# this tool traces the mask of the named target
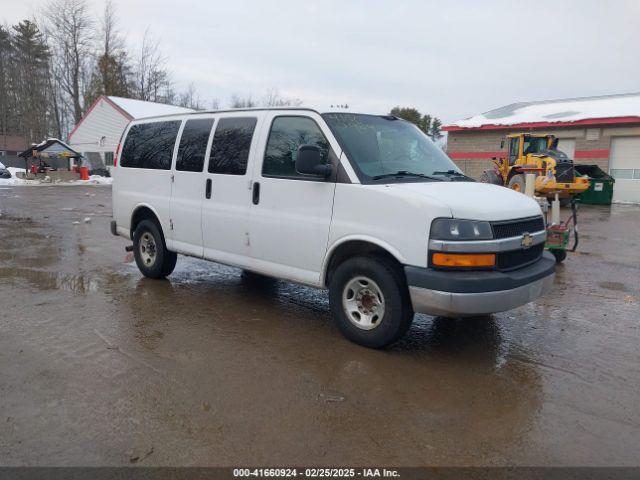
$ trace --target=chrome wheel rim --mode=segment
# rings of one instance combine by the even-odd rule
[[[151,234],[146,232],[141,235],[139,245],[139,249],[140,257],[144,265],[148,267],[152,266],[155,262],[157,250],[155,240]]]
[[[358,328],[364,330],[370,330],[379,326],[384,316],[385,308],[385,300],[381,290],[377,284],[370,278],[363,276],[357,276],[352,279],[345,285],[342,295],[342,302],[344,311],[350,322]]]

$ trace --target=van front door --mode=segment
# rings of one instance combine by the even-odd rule
[[[205,197],[203,202],[202,219],[204,250],[204,258],[242,267],[249,263],[249,211],[251,202],[250,179],[250,159],[255,149],[256,140],[254,135],[262,115],[262,112],[239,112],[232,114],[226,114],[218,119],[211,145],[205,183]]]
[[[256,269],[272,273],[280,277],[318,286],[323,261],[326,253],[335,189],[335,172],[329,179],[297,173],[295,163],[298,147],[304,143],[319,146],[326,163],[336,158],[337,144],[333,150],[327,138],[331,138],[329,130],[323,131],[320,125],[325,125],[319,116],[311,113],[298,114],[270,112],[264,123],[270,125],[268,133],[262,140],[261,151],[264,155],[261,162],[256,162],[252,187],[252,203],[250,221],[250,248]]]
[[[172,250],[199,257],[203,255],[202,225],[201,221],[202,205],[205,195],[205,178],[203,172],[205,157],[214,119],[210,118],[199,118],[186,121],[182,129],[173,177],[171,202]]]

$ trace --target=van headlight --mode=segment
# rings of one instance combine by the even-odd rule
[[[490,223],[485,221],[478,221],[444,218],[434,219],[431,226],[430,238],[438,240],[488,240],[493,238],[493,233]]]

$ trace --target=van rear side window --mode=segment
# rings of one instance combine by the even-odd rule
[[[209,137],[214,120],[212,119],[195,119],[187,121],[181,135],[176,164],[176,170],[181,171],[202,172],[203,170],[206,149]]]
[[[246,172],[251,142],[257,119],[255,118],[223,118],[218,122],[212,143],[208,169],[209,173],[227,174],[236,175],[244,175]]]
[[[125,141],[120,162],[120,167],[169,170],[171,167],[172,156],[177,134],[181,121],[167,121],[132,125],[130,129]]]

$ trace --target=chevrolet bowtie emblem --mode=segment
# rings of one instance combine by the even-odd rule
[[[533,244],[533,237],[532,235],[528,233],[524,233],[522,236],[521,245],[523,249],[527,249],[531,247]]]

